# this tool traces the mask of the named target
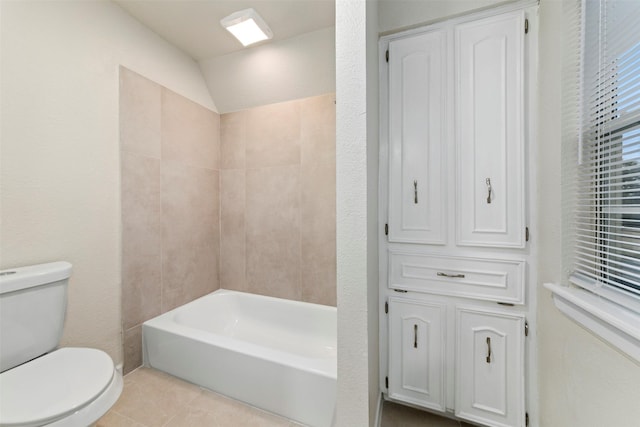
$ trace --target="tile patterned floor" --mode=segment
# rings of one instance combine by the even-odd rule
[[[299,425],[285,419],[241,403],[152,369],[140,368],[124,376],[124,387],[121,397],[109,412],[96,423],[96,427],[248,427],[299,427]]]
[[[111,410],[96,423],[96,427],[300,427],[299,424],[252,407],[155,370],[142,367],[128,374],[124,379],[124,387],[121,397]],[[445,418],[412,408],[386,401],[383,405],[381,427],[474,427],[468,424]]]
[[[381,420],[381,427],[474,427],[473,425],[443,417],[438,416],[434,414],[409,407],[392,402],[386,401],[383,404],[383,410]]]

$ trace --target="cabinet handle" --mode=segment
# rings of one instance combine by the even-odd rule
[[[486,178],[487,191],[488,191],[487,199],[487,203],[489,204],[491,203],[492,189],[490,178]]]
[[[491,348],[491,342],[490,337],[488,337],[486,338],[487,350],[486,363],[491,363],[491,357],[492,353]]]
[[[417,204],[418,202],[417,183],[418,185],[417,180],[414,180],[413,185],[414,183],[414,204]]]
[[[437,272],[437,276],[451,278],[465,278],[465,275],[463,274],[449,274],[441,272]]]
[[[417,328],[418,328],[417,324],[414,324],[414,348],[417,348]]]

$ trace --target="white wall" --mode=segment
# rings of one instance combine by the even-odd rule
[[[264,105],[335,92],[335,29],[330,27],[281,41],[268,43],[199,62],[212,95],[221,114]]]
[[[337,270],[338,346],[338,375],[337,426],[368,426],[373,422],[377,389],[377,324],[376,297],[377,275],[371,278],[371,271],[375,270],[377,263],[371,265],[367,260],[376,258],[376,236],[370,234],[369,228],[376,219],[375,215],[377,186],[370,180],[378,173],[376,169],[368,171],[368,156],[377,144],[376,85],[377,68],[375,57],[377,43],[375,13],[376,2],[337,0],[336,5],[336,87],[337,107],[336,111],[337,203]],[[373,291],[368,285],[375,281]]]
[[[380,156],[380,149],[379,136],[380,132],[379,103],[380,88],[378,66],[378,9],[379,1],[367,2],[367,98],[367,278],[368,298],[367,302],[368,314],[369,358],[369,424],[375,421],[379,402],[381,396],[379,379],[380,375],[380,329],[378,324],[379,314],[379,287],[378,234],[381,230],[378,218],[378,163]]]
[[[369,376],[368,380],[369,400],[369,418],[370,424],[376,420],[377,405],[381,395],[379,380],[379,277],[378,233],[381,231],[378,217],[379,141],[379,116],[378,25],[378,8],[379,2],[369,0],[367,4],[366,14],[367,86],[367,209],[367,244],[368,342]]]
[[[640,366],[573,322],[562,315],[553,305],[549,292],[540,286],[545,282],[562,283],[561,248],[561,103],[562,41],[564,22],[562,15],[562,2],[558,0],[542,0],[540,7],[540,45],[538,155],[538,186],[539,245],[539,258],[538,309],[540,426],[567,426],[596,427],[605,426],[630,427],[640,425]]]
[[[124,13],[119,7],[107,1],[65,2],[1,1],[0,6],[1,50],[0,197],[2,222],[0,226],[0,264],[2,268],[59,260],[69,260],[74,266],[70,287],[66,326],[62,344],[92,346],[108,351],[117,362],[121,360],[119,143],[118,96],[118,68],[121,64],[211,109],[215,109],[197,64]]]

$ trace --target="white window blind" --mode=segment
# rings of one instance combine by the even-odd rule
[[[570,123],[575,117],[575,128],[569,130],[578,131],[577,149],[573,157],[575,171],[572,186],[575,192],[570,199],[573,206],[571,225],[573,237],[572,282],[615,300],[640,297],[640,0],[583,0],[575,10],[574,22],[581,31],[581,37],[568,41],[582,54],[567,60],[574,70],[581,70],[579,90],[569,85],[564,92],[578,104],[564,119]]]

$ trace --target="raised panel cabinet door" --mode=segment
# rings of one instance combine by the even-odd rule
[[[456,311],[457,331],[456,351],[455,414],[460,418],[479,423],[483,425],[499,427],[525,427],[524,383],[524,320],[523,316],[458,307]]]
[[[462,24],[455,26],[455,74],[456,78],[455,103],[456,116],[455,129],[457,164],[456,176],[457,212],[457,245],[469,246],[506,247],[524,248],[525,216],[524,108],[524,11],[518,11]]]
[[[431,409],[445,411],[445,357],[444,330],[446,322],[446,306],[440,304],[397,298],[390,298],[389,303],[389,396],[394,399]]]
[[[446,134],[446,95],[447,89],[446,62],[446,31],[433,31],[389,42],[389,145],[390,149],[389,200],[389,241],[429,244],[446,244],[445,189],[444,146]]]

